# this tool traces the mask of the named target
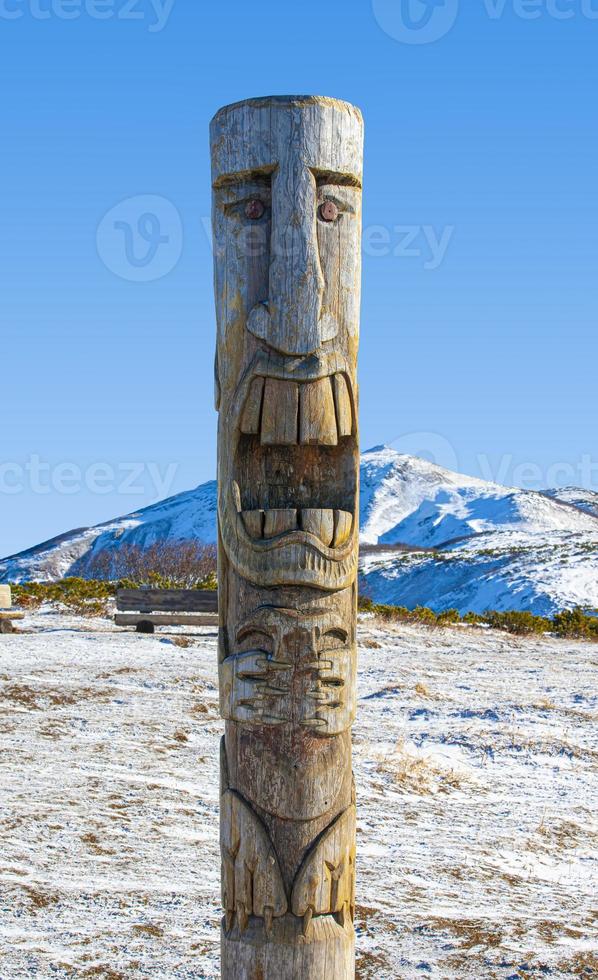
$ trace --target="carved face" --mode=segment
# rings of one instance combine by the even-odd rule
[[[257,609],[236,631],[236,654],[228,657],[220,665],[221,717],[252,726],[289,726],[324,737],[337,735],[349,729],[355,717],[356,701],[356,653],[354,641],[347,631],[348,617],[334,610],[301,615],[295,611],[264,606]]]
[[[212,123],[215,269],[218,328],[216,380],[220,414],[219,509],[222,540],[229,560],[243,578],[264,586],[309,584],[329,591],[345,588],[355,577],[357,557],[357,493],[358,473],[356,361],[359,324],[362,120],[355,108],[323,98],[257,100],[220,111]]]

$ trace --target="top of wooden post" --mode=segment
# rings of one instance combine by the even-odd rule
[[[215,188],[249,174],[274,172],[281,158],[296,155],[309,169],[346,176],[346,182],[361,186],[363,163],[363,120],[360,110],[348,102],[322,96],[304,95],[284,95],[249,99],[222,107],[212,119],[210,130],[212,157],[212,177]]]
[[[243,107],[260,108],[268,106],[289,107],[316,106],[331,107],[352,112],[363,122],[363,118],[360,109],[347,101],[325,96],[313,95],[274,95],[270,96],[253,97],[223,106],[213,115],[212,124],[221,114],[225,114]]]

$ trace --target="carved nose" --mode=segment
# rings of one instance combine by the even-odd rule
[[[317,205],[315,181],[312,174],[303,166],[293,171],[274,175],[272,190],[272,232],[268,300],[251,311],[248,328],[276,350],[289,355],[305,355],[315,352],[325,340],[336,334],[331,332],[330,316],[322,316],[322,301],[324,290],[324,280],[320,261],[317,234]]]

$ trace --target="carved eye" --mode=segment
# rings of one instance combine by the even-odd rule
[[[267,653],[272,653],[274,648],[274,640],[268,633],[258,628],[249,626],[240,631],[237,636],[237,642],[244,648],[249,650],[260,651]]]
[[[334,629],[326,630],[323,640],[323,648],[331,651],[345,648],[347,644],[348,636],[344,630]]]
[[[319,214],[321,219],[326,222],[333,222],[337,220],[339,213],[339,208],[333,201],[327,200],[322,203],[319,208]]]
[[[252,199],[245,205],[245,214],[248,219],[256,221],[260,219],[265,214],[265,206],[260,199]]]

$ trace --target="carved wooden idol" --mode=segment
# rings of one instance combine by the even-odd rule
[[[300,96],[254,99],[221,109],[211,125],[216,302],[218,327],[216,381],[219,433],[218,469],[220,629],[219,652],[220,705],[226,725],[221,758],[222,948],[223,980],[343,980],[354,977],[355,807],[351,765],[351,729],[356,707],[356,579],[358,552],[358,481],[359,467],[356,366],[359,327],[361,203],[363,124],[357,108],[333,99]]]

